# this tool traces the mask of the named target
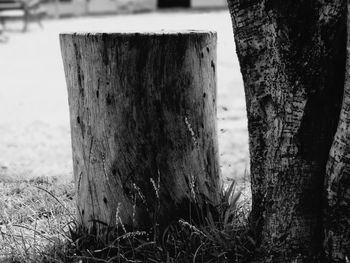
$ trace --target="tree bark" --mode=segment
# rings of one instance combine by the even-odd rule
[[[79,219],[83,225],[93,232],[103,229],[101,222],[109,226],[114,226],[118,223],[138,229],[149,228],[156,220],[159,225],[164,225],[180,217],[189,218],[189,204],[195,200],[200,205],[210,204],[217,205],[219,197],[219,174],[216,117],[216,33],[197,31],[186,32],[132,33],[61,34],[60,38],[69,98],[72,135],[73,157]]]
[[[325,209],[325,249],[328,259],[332,262],[349,262],[350,258],[350,27],[350,1],[348,1],[347,6],[348,11],[347,22],[348,27],[347,30],[348,37],[347,41],[346,66],[345,76],[344,95],[340,116],[338,127],[330,152],[329,159],[327,164],[326,183],[326,193],[327,201]]]
[[[236,47],[243,77],[246,96],[250,150],[252,187],[252,208],[251,217],[257,236],[260,258],[259,262],[320,262],[324,260],[323,242],[324,238],[323,213],[325,169],[331,144],[337,127],[344,86],[346,39],[346,0],[327,1],[321,0],[310,1],[294,0],[228,0],[234,31]]]

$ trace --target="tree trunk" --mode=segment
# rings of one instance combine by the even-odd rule
[[[346,62],[344,93],[343,103],[341,110],[338,128],[333,142],[327,166],[326,181],[326,187],[327,205],[325,208],[325,250],[328,257],[332,262],[349,262],[350,258],[350,48],[350,15],[350,1],[348,1],[348,15],[347,19],[348,31]]]
[[[244,82],[246,96],[251,164],[252,192],[253,198],[251,218],[255,226],[261,259],[258,262],[319,262],[324,260],[323,194],[327,159],[338,122],[344,86],[346,39],[346,0],[327,1],[319,0],[312,1],[292,0],[228,0],[232,19],[236,46]]]
[[[219,174],[216,117],[216,33],[197,31],[168,33],[133,33],[61,34],[60,39],[68,90],[71,122],[74,170],[79,217],[82,224],[93,232],[100,231],[101,222],[113,227],[117,223],[137,229],[149,228],[156,220],[159,225],[164,225],[180,217],[189,217],[190,211],[189,204],[195,200],[199,205],[211,204],[217,205],[219,195]]]

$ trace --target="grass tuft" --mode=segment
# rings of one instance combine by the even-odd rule
[[[65,254],[69,254],[71,238],[69,234],[69,228],[73,226],[75,221],[74,188],[73,184],[61,185],[56,184],[56,180],[50,180],[43,178],[36,178],[38,179],[27,181],[10,181],[0,182],[0,262],[73,262],[71,261],[65,261]],[[55,200],[53,196],[59,197]]]
[[[0,182],[0,255],[0,261],[9,263],[56,262],[60,263],[73,262],[79,263],[88,262],[185,262],[248,262],[253,253],[255,242],[248,229],[248,206],[246,202],[240,200],[240,192],[236,190],[234,181],[221,195],[221,204],[215,208],[215,220],[209,211],[201,223],[188,222],[182,219],[169,225],[164,229],[152,229],[148,232],[142,231],[136,231],[128,232],[122,228],[109,229],[105,233],[98,236],[89,234],[84,229],[80,228],[75,220],[74,188],[73,184],[60,185],[55,181],[40,178],[35,180],[16,182]],[[159,182],[152,182],[156,190]],[[156,223],[153,228],[158,228]]]

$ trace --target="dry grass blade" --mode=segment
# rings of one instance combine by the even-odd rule
[[[230,185],[228,190],[225,191],[224,196],[224,201],[228,203],[229,203],[230,195],[231,197],[232,193],[234,193],[236,186],[236,181],[233,180]]]
[[[197,255],[199,251],[204,244],[204,243],[200,245],[195,252],[195,253],[193,257],[192,263],[195,263],[196,261]]]
[[[11,226],[21,228],[29,230],[38,235],[39,235],[49,241],[52,242],[52,241],[53,240],[48,237],[44,235],[38,231],[27,226],[23,225],[20,225],[14,224]]]
[[[72,218],[73,219],[75,219],[74,215],[72,215],[72,214],[68,209],[56,196],[46,189],[38,186],[35,186],[36,188],[45,192],[48,194],[58,202],[66,211]]]
[[[238,204],[240,197],[240,192],[236,191],[236,183],[232,182],[226,190],[221,193],[221,204],[209,210],[205,210],[195,202],[192,207],[202,216],[201,223],[189,222],[185,220],[179,220],[162,229],[155,222],[153,228],[147,232],[127,231],[121,228],[111,229],[101,236],[95,236],[87,233],[79,226],[71,211],[74,207],[74,200],[65,198],[67,191],[60,192],[56,186],[52,191],[49,184],[47,189],[38,186],[32,187],[23,186],[8,190],[13,195],[15,200],[11,209],[24,209],[23,213],[24,217],[19,217],[17,221],[9,220],[12,210],[5,210],[6,217],[10,224],[5,225],[9,232],[1,231],[2,239],[7,239],[6,244],[11,259],[8,263],[48,263],[52,262],[63,263],[75,262],[73,263],[114,262],[122,263],[131,262],[164,262],[171,263],[194,262],[241,262],[249,257],[255,244],[254,240],[247,234],[247,226],[246,215],[248,211],[244,211]],[[25,229],[22,234],[16,228]],[[31,190],[36,188],[40,191]],[[29,211],[30,215],[25,214]]]

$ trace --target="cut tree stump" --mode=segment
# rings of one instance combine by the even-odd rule
[[[60,34],[60,40],[68,90],[71,124],[74,171],[77,196],[77,204],[80,223],[91,232],[99,232],[104,225],[113,226],[122,223],[135,229],[149,228],[156,220],[158,225],[165,225],[175,219],[189,217],[190,203],[195,202],[201,206],[217,204],[219,199],[219,172],[216,115],[216,33],[205,31],[187,31],[181,32],[131,33],[84,33]]]

